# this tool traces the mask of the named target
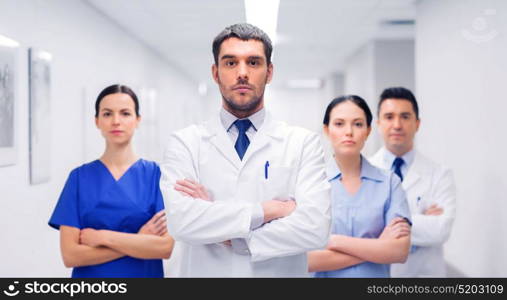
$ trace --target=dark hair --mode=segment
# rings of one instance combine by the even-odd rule
[[[412,105],[417,121],[419,118],[419,110],[416,98],[410,90],[403,87],[391,87],[385,89],[380,96],[380,99],[378,105],[378,114],[380,114],[380,108],[382,103],[387,99],[394,99],[405,100],[409,101]]]
[[[253,39],[257,40],[262,42],[264,46],[264,52],[267,60],[267,64],[270,65],[271,63],[271,56],[273,49],[272,43],[268,35],[263,31],[257,27],[253,25],[246,23],[238,23],[225,28],[224,30],[217,35],[213,41],[212,48],[215,64],[218,65],[218,58],[220,50],[221,45],[226,39],[233,38],[238,38],[245,41]]]
[[[130,96],[134,102],[135,106],[135,110],[136,116],[140,116],[139,111],[139,104],[138,99],[136,95],[133,91],[132,89],[127,86],[118,84],[116,84],[107,87],[100,92],[95,103],[95,117],[98,117],[100,108],[100,103],[104,97],[105,97],[111,94],[122,93],[126,94]]]
[[[333,108],[339,104],[344,102],[349,101],[355,104],[362,109],[365,114],[366,118],[367,126],[371,128],[372,118],[372,114],[370,109],[366,101],[362,98],[356,95],[346,95],[333,99],[327,107],[326,110],[323,122],[324,125],[329,126],[330,119],[330,115]]]

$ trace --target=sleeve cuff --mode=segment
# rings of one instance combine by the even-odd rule
[[[264,219],[264,212],[261,204],[260,203],[256,205],[253,205],[252,208],[252,214],[251,218],[250,229],[253,230],[263,225]]]
[[[242,255],[249,255],[251,254],[245,239],[237,238],[235,239],[231,239],[232,248],[235,253]]]

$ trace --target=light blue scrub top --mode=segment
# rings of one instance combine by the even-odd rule
[[[349,195],[340,181],[341,173],[334,159],[328,164],[327,175],[332,187],[332,234],[336,234],[362,238],[378,238],[388,223],[396,217],[406,218],[410,223],[410,213],[405,193],[402,188],[400,178],[392,172],[380,169],[370,164],[367,159],[361,156],[361,185],[357,193],[353,196]],[[315,277],[339,277],[343,278],[358,277],[390,277],[390,265],[366,262],[346,268],[332,271],[320,272],[315,273]]]
[[[63,225],[79,228],[105,229],[128,233],[137,233],[141,227],[159,211],[165,208],[161,192],[159,188],[160,170],[157,164],[153,162],[139,159],[124,174],[117,182],[107,168],[99,159],[75,169],[71,172],[48,224],[57,230]],[[128,256],[100,264],[73,268],[72,278],[101,277],[123,278],[128,277],[164,277],[162,259],[141,259]]]

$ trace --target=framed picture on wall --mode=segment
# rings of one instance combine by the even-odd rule
[[[15,89],[16,61],[17,43],[0,36],[0,167],[15,164],[17,159],[15,137],[16,139],[15,116]]]
[[[39,184],[49,181],[50,177],[50,165],[51,121],[51,112],[50,108],[51,96],[51,63],[52,57],[50,53],[38,49],[30,48],[29,51],[29,152],[30,184]]]

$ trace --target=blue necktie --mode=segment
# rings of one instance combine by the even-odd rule
[[[238,136],[235,144],[235,148],[241,160],[242,160],[243,157],[248,147],[250,142],[246,134],[247,130],[249,129],[252,124],[250,120],[249,119],[245,119],[241,120],[237,119],[234,123],[238,130]]]
[[[402,158],[398,157],[394,160],[392,167],[394,169],[394,173],[398,175],[401,180],[402,182],[403,180],[403,176],[401,171],[401,167],[404,163],[404,160]]]

